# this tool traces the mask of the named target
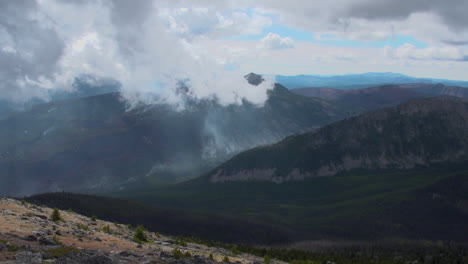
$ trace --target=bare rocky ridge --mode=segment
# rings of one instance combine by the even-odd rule
[[[133,241],[134,230],[125,225],[98,220],[94,221],[90,218],[68,211],[60,211],[63,221],[54,222],[49,218],[52,212],[51,208],[37,206],[13,199],[0,198],[0,263],[53,263],[62,264],[85,263],[148,263],[171,264],[175,263],[192,264],[208,264],[221,262],[227,257],[231,262],[241,264],[260,263],[264,259],[246,254],[240,254],[236,255],[232,252],[224,249],[208,247],[200,244],[188,243],[182,246],[176,244],[174,238],[150,232],[145,232],[150,242],[139,244]],[[190,256],[179,258],[173,255],[175,249]],[[274,260],[273,263],[280,264],[284,262]],[[210,255],[214,256],[212,261]],[[110,229],[105,233],[106,228]]]

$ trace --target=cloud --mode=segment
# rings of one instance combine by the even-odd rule
[[[291,38],[287,37],[281,37],[280,35],[273,33],[269,32],[265,37],[261,39],[261,42],[264,48],[271,49],[283,49],[294,48],[294,42]]]
[[[264,28],[271,26],[272,22],[272,18],[255,13],[249,14],[239,11],[230,11],[222,12],[212,7],[194,7],[190,8],[184,7],[177,8],[171,7],[159,8],[159,14],[168,25],[171,31],[177,33],[178,35],[188,39],[199,36],[222,37],[228,37],[240,35],[252,35],[261,34]]]
[[[244,99],[261,106],[267,97],[267,90],[272,88],[274,80],[270,80],[257,87],[252,87],[243,78],[244,72],[235,71],[235,67],[226,67],[227,61],[231,66],[237,63],[228,58],[221,60],[213,56],[199,44],[198,37],[189,39],[173,33],[167,25],[167,18],[161,16],[161,9],[151,0],[132,2],[122,0],[104,1],[70,1],[38,0],[38,2],[28,1],[9,1],[1,3],[0,31],[2,31],[0,39],[0,66],[1,90],[0,97],[25,101],[38,96],[45,97],[50,89],[72,89],[72,84],[77,76],[93,76],[97,78],[117,80],[121,85],[122,94],[131,103],[163,101],[180,106],[184,103],[176,91],[180,80],[186,80],[190,87],[190,95],[196,99],[213,98],[224,104],[241,103]],[[254,16],[243,17],[235,13],[218,18],[210,31],[214,35],[223,30],[233,31],[240,30],[239,25],[247,27],[249,22],[263,20]],[[209,38],[211,35],[201,34],[200,39]],[[269,22],[259,21],[260,26]],[[191,35],[197,35],[193,27]]]
[[[417,48],[411,44],[407,43],[402,45],[395,49],[387,46],[384,49],[385,55],[388,57],[400,59],[425,60],[431,60],[454,61],[468,61],[468,55],[464,53],[461,49],[451,46],[434,47],[422,48]]]
[[[174,92],[179,79],[190,80],[192,96],[196,98],[216,98],[225,104],[241,102],[243,98],[261,105],[272,82],[252,89],[241,77],[247,72],[284,73],[299,69],[339,73],[346,63],[354,63],[353,69],[375,69],[402,71],[409,61],[425,75],[445,73],[449,76],[464,76],[461,64],[466,60],[468,37],[468,17],[464,15],[468,1],[454,0],[450,4],[434,0],[396,1],[386,0],[286,1],[272,0],[230,0],[222,1],[194,0],[189,2],[174,0],[145,0],[133,2],[122,0],[97,1],[83,0],[17,0],[13,1],[0,1],[0,98],[22,102],[35,97],[46,98],[51,89],[73,90],[73,82],[77,76],[92,76],[96,79],[113,79],[121,84],[122,93],[132,102],[163,100],[176,104],[181,100]],[[331,46],[302,48],[304,43],[274,33],[269,27],[276,24],[311,31],[316,36],[332,36],[337,42],[349,39],[368,42],[391,39],[400,36],[408,36],[427,43],[428,47],[423,49],[408,45],[395,48],[386,48],[387,58],[380,51],[364,51],[357,49],[339,50]],[[260,35],[270,31],[272,31],[259,42],[226,41],[232,36]],[[286,55],[297,58],[299,67],[294,66]],[[307,64],[321,63],[309,68]]]
[[[23,94],[26,93],[31,97],[36,97],[43,98],[47,97],[46,89],[50,87],[50,81],[53,80],[53,76],[57,69],[57,65],[64,48],[64,44],[54,29],[49,27],[46,23],[39,23],[37,16],[38,7],[34,1],[18,0],[20,1],[0,1],[0,96],[17,102],[24,102]]]
[[[463,0],[456,0],[448,2],[433,0],[416,0],[412,1],[398,0],[347,0],[325,1],[310,1],[292,0],[288,1],[270,0],[260,0],[255,2],[256,7],[279,15],[281,22],[293,27],[300,28],[318,33],[323,33],[336,35],[345,39],[352,39],[362,41],[372,41],[386,39],[396,35],[410,35],[420,40],[440,43],[452,41],[452,43],[468,41],[468,18],[463,10],[468,10],[468,2]],[[430,29],[435,25],[439,33],[430,33]]]

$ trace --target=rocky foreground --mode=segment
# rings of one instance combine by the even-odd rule
[[[144,263],[173,264],[177,263],[186,264],[198,264],[226,262],[245,264],[263,263],[264,259],[252,255],[244,254],[236,254],[228,250],[191,243],[181,243],[175,238],[146,231],[143,232],[149,242],[139,243],[135,242],[135,227],[90,218],[70,211],[60,211],[61,220],[52,221],[51,216],[54,211],[50,208],[38,206],[14,199],[0,198],[0,263],[52,263],[63,264],[86,263]],[[282,262],[273,259],[272,263],[281,264]]]

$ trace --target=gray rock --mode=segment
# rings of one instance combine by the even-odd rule
[[[15,256],[15,262],[19,264],[41,264],[42,262],[42,255],[39,253],[34,253],[26,251],[22,251],[24,252],[17,253]]]
[[[4,244],[0,242],[0,252],[3,252],[8,251],[7,246],[6,248],[6,244],[5,246]]]
[[[38,240],[40,245],[47,245],[45,246],[53,245],[57,245],[57,243],[53,240],[49,238],[45,237],[40,237]]]
[[[58,259],[55,263],[56,264],[80,264],[84,263],[91,264],[111,264],[118,263],[111,258],[101,253],[97,252],[95,253],[72,253],[62,257]]]
[[[135,251],[123,251],[119,253],[120,256],[127,257],[143,257],[143,254],[139,252]]]
[[[46,252],[41,252],[43,260],[55,259],[53,258],[56,258],[52,255]]]
[[[47,216],[39,215],[35,214],[34,216],[39,218],[43,220],[47,219]]]
[[[172,254],[169,253],[164,251],[161,251],[160,256],[162,258],[173,258]]]
[[[41,231],[36,231],[38,232],[35,232],[36,237],[45,237],[46,236],[45,232]]]
[[[210,263],[212,262],[208,259],[202,256],[197,255],[192,259],[192,263],[197,264],[203,264]]]
[[[29,241],[36,241],[39,239],[34,235],[33,234],[26,236],[24,239],[24,240]]]
[[[24,245],[23,245],[19,248],[24,250],[27,251],[33,251],[32,246],[28,244]]]

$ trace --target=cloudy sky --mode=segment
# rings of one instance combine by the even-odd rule
[[[200,97],[214,96],[224,103],[238,102],[242,98],[261,103],[271,82],[267,82],[262,89],[252,89],[247,85],[240,85],[242,76],[249,72],[289,75],[304,74],[337,74],[375,72],[395,72],[422,77],[468,80],[468,5],[467,0],[354,0],[314,1],[292,0],[224,1],[202,0],[194,1],[158,0],[5,0],[0,2],[0,97],[19,101],[34,97],[46,97],[49,89],[71,89],[75,76],[91,75],[103,79],[113,79],[120,82],[127,97],[147,99],[156,91],[171,100],[172,94],[165,88],[172,87],[176,81],[182,79],[190,80],[194,95]]]

